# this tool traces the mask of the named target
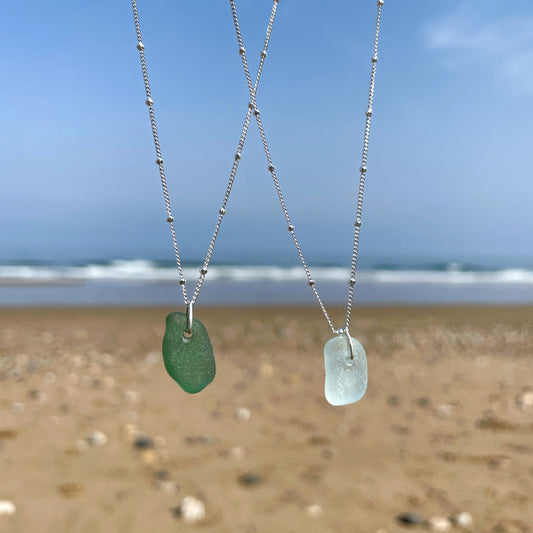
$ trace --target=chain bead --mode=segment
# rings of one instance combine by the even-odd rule
[[[315,281],[311,279],[311,280],[308,281],[308,285],[310,286],[314,286],[315,285]]]
[[[384,5],[384,0],[378,0],[377,5],[380,7]]]
[[[377,55],[374,55],[371,60],[373,63],[377,63],[378,59]]]
[[[261,58],[265,59],[267,56],[267,51],[265,50],[263,50],[260,55],[261,55]]]
[[[219,214],[221,215],[225,215],[226,213],[225,207],[224,209],[223,207],[219,210]]]
[[[360,167],[360,171],[363,175],[364,174],[367,172],[367,167],[363,165],[363,166]]]
[[[174,222],[174,218],[173,216],[169,216],[166,220],[168,223],[172,223]]]
[[[254,114],[256,117],[260,115],[260,110],[256,108],[254,110]]]
[[[160,166],[163,164],[163,159],[161,158],[157,158],[156,160],[156,164]]]
[[[288,227],[288,231],[290,232],[294,232],[295,228],[295,226],[291,224]]]
[[[150,97],[148,97],[145,102],[147,106],[153,106],[153,102],[154,103],[152,98]]]
[[[349,283],[348,281],[349,285],[353,287],[355,284],[356,280],[354,278],[350,278]]]
[[[240,160],[242,158],[242,154],[239,152],[238,151],[235,155],[235,160]]]
[[[145,48],[143,43],[141,42],[143,41],[139,41],[137,45],[137,49],[140,51],[145,49],[143,48]]]
[[[362,222],[361,218],[357,218],[355,222],[355,226],[357,227],[361,227],[362,223]]]
[[[373,111],[371,107],[370,106],[366,112],[366,115],[367,117],[371,117],[373,113]]]
[[[250,109],[254,109],[255,108],[255,104],[253,102],[249,102],[248,106]]]
[[[184,279],[180,279],[179,282],[179,284],[183,286],[184,285],[186,284],[186,280]]]
[[[274,165],[270,165],[269,164],[268,169],[270,172],[274,172],[275,168]]]
[[[244,56],[246,52],[244,47],[240,47],[239,49],[239,53],[242,57],[243,54]]]
[[[203,267],[200,271],[201,275],[205,275],[204,276],[207,274],[208,270],[206,267]]]

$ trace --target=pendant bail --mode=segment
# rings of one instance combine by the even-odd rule
[[[345,328],[340,328],[338,331],[339,335],[343,335],[346,337],[350,351],[350,356],[351,360],[354,360],[354,349],[352,340],[348,327],[343,327]]]
[[[187,326],[186,333],[192,335],[193,317],[193,302],[189,302],[187,305],[187,310],[186,314],[187,320]]]

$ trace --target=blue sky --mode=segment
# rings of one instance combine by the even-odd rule
[[[360,251],[361,257],[469,259],[479,257],[531,259],[532,238],[533,4],[528,1],[479,0],[436,2],[387,0],[384,7]],[[2,117],[0,131],[0,258],[171,257],[170,242],[146,109],[130,3],[101,1],[85,2],[8,2],[2,10]],[[349,260],[376,10],[374,1],[281,0],[257,99],[284,194],[305,254],[316,260]],[[203,257],[215,223],[249,98],[236,43],[228,1],[138,0],[162,146],[183,259]],[[256,127],[252,124],[214,258],[223,259],[256,254],[296,258],[266,165]],[[248,58],[254,74],[271,6],[270,0],[241,0],[238,4]]]

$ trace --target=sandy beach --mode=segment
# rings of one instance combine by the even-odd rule
[[[0,512],[0,532],[20,533],[189,531],[245,533],[398,532],[406,529],[397,518],[403,513],[421,523],[410,526],[411,531],[430,529],[503,533],[528,533],[533,523],[533,307],[371,307],[355,309],[352,332],[367,348],[370,388],[361,402],[343,407],[330,407],[323,395],[323,346],[330,336],[325,321],[316,308],[197,308],[196,315],[209,330],[217,361],[217,378],[205,391],[187,396],[165,373],[160,350],[167,308],[0,310],[0,500],[14,503],[17,512]],[[471,514],[473,524],[454,525],[447,519],[462,512]],[[340,321],[341,308],[332,313]]]

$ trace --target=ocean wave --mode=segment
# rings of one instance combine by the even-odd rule
[[[101,264],[95,263],[80,265],[48,265],[22,264],[0,265],[0,283],[4,285],[29,284],[101,282],[173,282],[177,280],[177,271],[175,265],[158,263],[150,260],[139,259],[135,260],[116,260]],[[458,267],[434,269],[391,269],[381,268],[360,270],[357,274],[357,281],[361,283],[390,284],[520,284],[533,285],[533,270],[522,268],[508,268],[496,270],[462,270]],[[209,268],[208,281],[253,282],[291,282],[306,281],[306,274],[301,266],[284,267],[280,266],[258,266],[240,265],[234,266],[214,265]],[[349,269],[335,266],[322,266],[310,269],[316,282],[334,282],[345,283],[349,277]],[[183,271],[187,280],[196,280],[200,269],[187,267]]]

